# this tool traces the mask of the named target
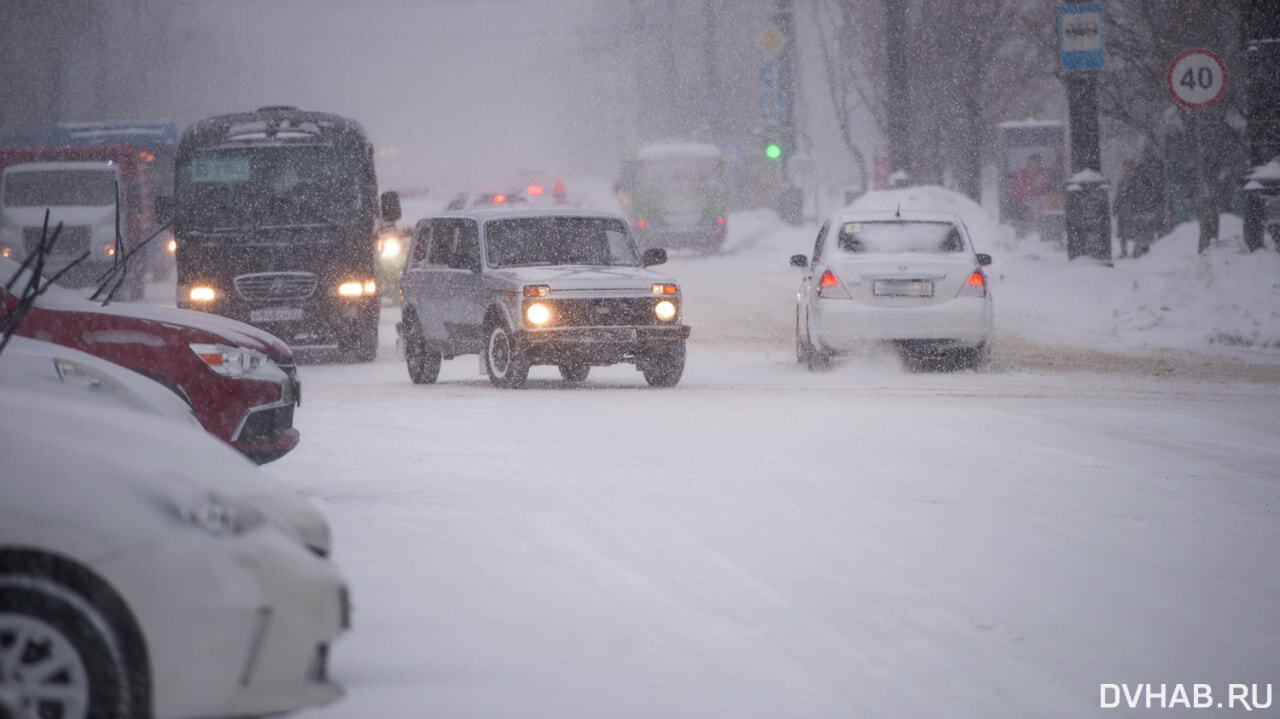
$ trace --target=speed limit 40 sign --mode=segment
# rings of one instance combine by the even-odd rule
[[[1177,102],[1189,108],[1196,109],[1206,107],[1215,103],[1223,96],[1227,83],[1227,69],[1220,57],[1211,51],[1200,49],[1193,49],[1184,52],[1177,56],[1167,69],[1166,84],[1171,94]]]

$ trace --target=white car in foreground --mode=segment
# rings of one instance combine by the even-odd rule
[[[875,212],[846,210],[832,215],[820,228],[812,256],[793,255],[790,264],[806,270],[797,295],[796,326],[797,359],[813,370],[826,364],[832,355],[875,341],[890,341],[898,345],[909,360],[940,359],[948,365],[979,366],[989,359],[993,321],[992,300],[983,266],[991,264],[991,256],[976,251],[963,221],[949,213],[918,211]]]
[[[321,516],[302,499],[276,486],[245,458],[197,428],[152,412],[8,383],[0,397],[0,716],[80,718],[262,716],[335,701],[343,692],[327,675],[329,645],[349,627],[349,600],[344,577],[321,553],[328,550],[328,529]]]
[[[76,349],[13,334],[0,349],[0,392],[16,389],[37,390],[66,398],[109,407],[123,407],[168,418],[177,423],[200,429],[201,425],[190,406],[174,392],[163,385],[134,371]]]

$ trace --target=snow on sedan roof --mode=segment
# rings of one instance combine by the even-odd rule
[[[995,238],[1001,237],[1000,226],[980,205],[963,195],[935,185],[919,185],[905,188],[868,192],[846,207],[844,211],[882,211],[893,212],[899,208],[903,211],[933,211],[950,213],[959,218],[967,229],[978,251],[989,251],[985,249]]]

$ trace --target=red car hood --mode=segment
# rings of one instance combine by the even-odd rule
[[[265,331],[239,321],[198,311],[134,302],[114,302],[104,307],[98,302],[89,301],[76,292],[56,285],[49,287],[36,301],[34,309],[57,313],[73,313],[99,316],[99,320],[92,323],[96,330],[145,332],[149,323],[163,323],[167,332],[180,334],[182,341],[218,343],[258,350],[274,357],[291,356],[291,351],[283,340]],[[21,267],[11,260],[0,258],[0,281],[7,282]],[[28,328],[23,334],[39,334],[42,312],[32,312],[26,319],[37,326]],[[10,293],[4,300],[5,308],[11,310],[18,299]],[[136,336],[132,340],[147,343],[146,337]],[[16,289],[23,285],[24,279],[20,279],[12,286]]]

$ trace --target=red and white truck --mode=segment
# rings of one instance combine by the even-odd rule
[[[20,261],[34,253],[42,237],[49,237],[62,224],[51,251],[46,256],[46,275],[54,274],[84,254],[84,258],[61,277],[59,283],[73,287],[91,286],[116,270],[115,280],[124,277],[115,296],[120,299],[141,299],[148,270],[148,252],[140,250],[131,257],[127,272],[120,274],[122,259],[157,229],[152,207],[153,188],[149,184],[148,164],[137,148],[126,146],[99,146],[95,147],[58,147],[0,148],[0,255]]]

